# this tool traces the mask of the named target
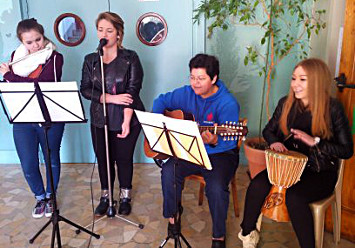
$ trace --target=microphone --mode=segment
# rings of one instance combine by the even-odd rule
[[[102,50],[103,47],[107,44],[108,40],[104,38],[100,39],[99,45],[97,49],[97,50],[99,53],[103,53]]]

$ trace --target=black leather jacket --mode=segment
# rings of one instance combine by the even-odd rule
[[[299,151],[308,156],[308,160],[306,169],[309,169],[317,172],[330,170],[337,171],[339,165],[338,160],[339,158],[344,159],[350,158],[353,154],[353,142],[348,120],[342,105],[338,100],[331,98],[330,103],[332,137],[328,140],[322,139],[316,146],[310,147],[292,138],[288,142],[284,142],[286,137],[279,128],[279,121],[282,111],[283,105],[287,97],[283,97],[279,102],[272,117],[264,129],[263,132],[264,139],[268,142],[269,145],[276,142],[284,143],[287,149]],[[290,120],[296,113],[294,106],[290,112],[288,120]],[[309,130],[308,132],[303,130],[312,136]],[[290,123],[288,123],[288,128],[290,128]]]
[[[105,92],[112,94],[116,94],[129,93],[133,99],[133,103],[127,106],[111,104],[107,104],[108,127],[110,131],[121,131],[121,128],[123,120],[123,109],[127,107],[133,109],[144,110],[144,106],[139,96],[139,93],[142,86],[143,70],[138,55],[133,51],[125,49],[120,49],[116,58],[108,65],[104,65],[106,86]],[[100,98],[102,94],[102,90],[100,62],[100,56],[96,53],[91,53],[86,56],[83,64],[81,85],[80,90],[85,99],[91,100],[90,114],[91,118],[91,124],[96,127],[100,128],[104,127],[103,106],[100,102]],[[138,124],[138,121],[134,113],[131,120],[131,126]]]

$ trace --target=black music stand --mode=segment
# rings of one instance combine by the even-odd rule
[[[32,83],[20,83],[0,84],[0,100],[5,113],[10,123],[37,123],[41,124],[44,130],[46,145],[46,150],[48,163],[47,168],[49,173],[52,192],[51,196],[53,203],[54,210],[50,219],[28,242],[32,244],[37,237],[41,234],[51,222],[53,225],[51,243],[51,247],[54,247],[55,236],[57,236],[57,246],[61,248],[61,240],[60,235],[59,222],[63,221],[99,239],[100,235],[96,234],[65,218],[59,214],[56,198],[56,193],[54,190],[54,186],[48,139],[48,131],[53,123],[83,123],[87,121],[84,116],[84,112],[80,96],[75,82],[47,83],[41,83],[36,82]],[[42,91],[41,87],[47,89]]]
[[[195,122],[183,120],[175,119],[158,114],[149,113],[135,110],[138,119],[142,126],[145,135],[152,150],[170,156],[174,161],[174,178],[175,200],[175,208],[177,212],[173,217],[175,224],[180,223],[181,219],[181,215],[177,216],[179,209],[177,196],[176,177],[176,167],[178,164],[179,159],[182,159],[204,167],[207,169],[211,169],[211,165],[197,125]],[[158,248],[163,248],[170,238],[173,238],[175,242],[175,247],[182,247],[180,239],[181,238],[189,248],[191,247],[186,239],[181,232],[179,229],[177,234],[168,235]]]

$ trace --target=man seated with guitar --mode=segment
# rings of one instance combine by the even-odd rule
[[[212,165],[212,170],[205,169],[195,164],[183,160],[179,160],[176,170],[176,189],[179,211],[177,211],[176,206],[174,183],[174,161],[170,158],[162,167],[162,187],[164,200],[163,205],[163,214],[165,218],[169,218],[168,231],[168,235],[172,237],[181,231],[180,216],[182,212],[181,199],[182,184],[185,177],[194,174],[202,174],[206,183],[206,192],[213,224],[212,248],[225,247],[226,224],[228,205],[229,207],[229,193],[228,186],[238,166],[239,156],[237,149],[237,141],[233,140],[223,141],[223,137],[214,134],[207,130],[201,134],[203,140]],[[179,109],[184,112],[193,114],[196,122],[202,126],[210,125],[210,126],[239,121],[239,105],[237,101],[219,78],[219,62],[216,57],[204,54],[198,54],[190,60],[189,66],[190,70],[190,85],[187,85],[165,94],[161,94],[154,102],[153,107],[153,112],[158,113],[164,113],[165,110],[175,110]],[[178,220],[175,224],[173,215],[178,214]]]

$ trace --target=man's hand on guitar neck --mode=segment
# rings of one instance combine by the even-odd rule
[[[217,145],[218,140],[218,136],[216,134],[212,134],[209,130],[205,130],[207,131],[202,132],[201,136],[204,143],[206,144],[215,145],[213,146]]]

